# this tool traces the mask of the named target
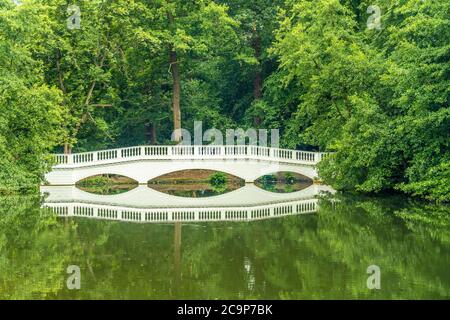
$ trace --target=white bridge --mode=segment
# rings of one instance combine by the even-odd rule
[[[191,146],[177,145],[175,146],[141,146],[82,153],[72,154],[55,154],[56,164],[45,177],[48,185],[73,185],[84,178],[104,174],[115,174],[128,177],[136,181],[140,184],[147,184],[148,181],[165,174],[182,170],[201,169],[225,172],[243,179],[250,184],[262,176],[278,172],[294,172],[312,179],[317,178],[316,166],[324,157],[326,153],[310,152],[248,145],[222,146],[213,145],[205,146]]]

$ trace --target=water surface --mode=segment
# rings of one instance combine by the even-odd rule
[[[50,209],[42,209],[40,197],[4,197],[0,199],[0,298],[5,299],[188,299],[393,299],[450,298],[450,211],[448,206],[429,205],[401,197],[368,198],[335,195],[331,200],[328,195],[320,199],[317,211],[309,214],[287,214],[283,216],[254,221],[228,221],[177,223],[140,223],[102,220],[89,218],[57,217]],[[68,275],[65,271],[69,265],[79,265],[81,272],[81,290],[69,290],[66,285]],[[381,269],[381,290],[367,289],[367,267],[375,264]],[[110,196],[122,199],[126,194]]]

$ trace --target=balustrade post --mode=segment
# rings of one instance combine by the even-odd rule
[[[74,214],[74,208],[73,204],[70,204],[68,207],[67,216],[73,216]]]
[[[320,162],[321,160],[321,154],[319,153],[314,153],[314,163],[316,164]]]

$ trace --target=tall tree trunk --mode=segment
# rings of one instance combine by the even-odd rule
[[[148,143],[154,145],[155,145],[157,141],[156,130],[156,125],[154,122],[150,122],[145,124],[145,135],[146,143]]]
[[[64,143],[64,154],[70,154],[72,153],[72,149],[70,145],[68,144],[70,143]]]
[[[176,52],[171,48],[170,53],[169,61],[171,66],[171,70],[173,82],[173,90],[172,103],[173,113],[174,133],[174,137],[175,141],[180,142],[181,140],[181,119],[180,98],[181,90],[179,69]]]
[[[169,48],[169,61],[173,82],[173,86],[172,105],[173,113],[174,135],[174,140],[177,142],[181,142],[182,138],[181,131],[181,119],[180,98],[181,92],[180,75],[178,62],[177,58],[177,54],[175,50],[172,45]],[[171,12],[168,12],[167,15],[170,30],[173,30],[175,26],[174,18]]]
[[[157,136],[156,123],[152,123],[152,140],[151,140],[153,145],[157,144]]]
[[[181,242],[182,244],[181,231],[182,231],[180,222],[175,222],[174,227],[174,293],[177,297],[180,292],[181,280],[182,276],[181,265]]]
[[[262,96],[262,76],[260,71],[258,70],[255,75],[254,80],[254,100],[260,100]]]

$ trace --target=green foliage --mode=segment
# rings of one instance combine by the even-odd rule
[[[262,189],[273,192],[276,192],[276,189],[277,177],[273,174],[269,175],[265,175],[258,179],[258,180],[255,185],[259,185]]]
[[[137,182],[129,178],[122,176],[118,175],[114,175],[104,174],[105,175],[100,175],[89,177],[77,182],[76,186],[82,190],[91,193],[103,195],[107,195],[118,194],[126,192],[132,190],[138,186]]]
[[[450,179],[447,169],[450,157],[449,60],[450,23],[448,19],[450,3],[446,1],[419,3],[413,0],[380,4],[383,14],[383,27],[381,31],[369,30],[361,26],[361,6],[356,7],[350,2],[340,2],[336,0],[294,1],[289,9],[282,12],[282,23],[277,32],[277,39],[271,51],[278,58],[280,65],[279,76],[274,78],[281,86],[297,88],[297,106],[287,127],[284,144],[289,146],[310,145],[336,153],[319,165],[319,172],[322,179],[339,190],[354,190],[369,192],[397,189],[433,200],[450,201],[448,190]],[[291,107],[287,101],[281,106],[290,114]],[[273,99],[275,92],[270,92],[268,99]]]
[[[277,177],[273,174],[269,174],[271,175],[265,175],[260,178],[263,183],[276,183],[277,179]]]
[[[48,36],[49,28],[48,23],[49,17],[45,6],[38,5],[34,6],[24,5],[14,8],[1,1],[0,6],[0,152],[0,193],[36,189],[41,181],[44,173],[50,164],[48,154],[53,147],[61,143],[65,134],[63,123],[67,117],[66,109],[62,105],[62,99],[60,91],[45,82],[43,64],[36,57],[46,51],[43,45]]]
[[[114,183],[114,181],[108,177],[104,176],[94,176],[96,177],[87,178],[77,183],[78,186],[83,187],[91,187],[95,186],[102,187],[110,185]]]
[[[443,202],[448,202],[450,198],[450,185],[449,181],[450,173],[450,161],[444,161],[438,165],[430,168],[428,171],[420,181],[414,182],[407,184],[400,184],[398,187],[399,189],[412,194],[412,195]]]
[[[218,188],[225,186],[227,185],[228,179],[227,175],[221,172],[216,172],[209,177],[209,182],[213,187]]]
[[[295,182],[295,178],[293,174],[289,172],[287,172],[284,174],[284,178],[286,182],[286,183],[291,184]]]

